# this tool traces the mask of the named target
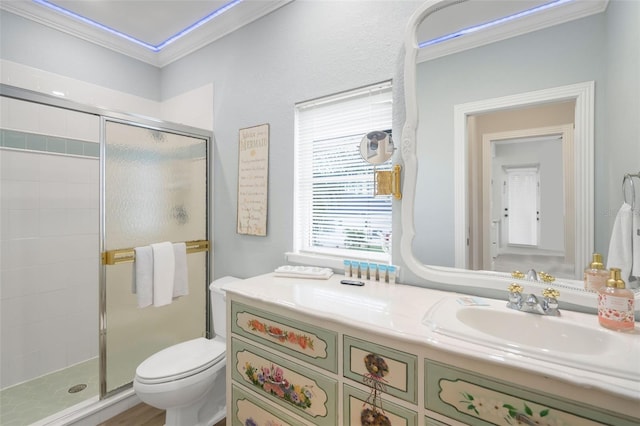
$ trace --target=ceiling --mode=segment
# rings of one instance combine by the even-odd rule
[[[164,66],[246,25],[293,0],[2,0],[0,8],[48,26],[159,67]]]

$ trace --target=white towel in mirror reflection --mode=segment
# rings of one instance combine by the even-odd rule
[[[629,204],[623,203],[616,216],[611,236],[608,255],[607,268],[617,267],[621,269],[621,278],[631,287],[637,287],[639,282],[640,272],[640,235],[638,235],[638,229],[640,226],[640,220],[639,213],[634,211]]]

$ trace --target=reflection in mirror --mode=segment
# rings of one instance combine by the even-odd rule
[[[467,138],[469,148],[469,169],[481,173],[480,179],[475,179],[474,174],[470,172],[467,206],[477,214],[472,215],[469,224],[470,245],[464,266],[473,269],[508,272],[532,265],[557,277],[575,278],[576,260],[574,256],[574,235],[575,225],[573,176],[574,172],[573,152],[574,102],[563,102],[538,107],[468,117],[468,128],[473,129]],[[514,217],[517,212],[525,213],[534,221],[535,231],[529,244],[519,244],[511,241],[518,216]],[[535,168],[535,184],[529,197],[513,186],[521,181],[516,178],[520,171]],[[515,125],[518,115],[523,115],[522,123],[530,125],[536,121],[530,118],[546,115],[561,124],[553,126],[536,128],[522,128],[525,124]],[[504,122],[510,122],[516,130],[502,131],[492,131],[498,129],[504,129]],[[528,208],[515,200],[530,201]],[[541,122],[550,123],[549,119],[543,118]],[[525,182],[534,182],[526,178]]]
[[[413,14],[407,29],[403,75],[406,115],[402,133],[402,156],[405,174],[400,250],[407,269],[418,279],[468,288],[502,290],[512,278],[497,265],[498,251],[521,251],[530,256],[515,260],[521,270],[550,268],[561,278],[553,284],[563,292],[560,300],[578,308],[593,309],[596,295],[583,291],[582,272],[594,250],[606,254],[615,214],[623,200],[620,185],[623,174],[637,169],[638,147],[638,105],[640,33],[637,23],[640,4],[621,0],[580,2],[444,0],[427,2]],[[504,136],[514,132],[553,127],[574,129],[572,149],[563,135],[563,155],[552,154],[557,164],[554,179],[561,190],[548,199],[541,192],[539,200],[540,222],[535,231],[542,255],[556,256],[542,268],[538,254],[530,253],[533,244],[505,244],[506,221],[492,228],[496,216],[490,207],[510,201],[491,197],[491,178],[486,178],[491,163],[484,164],[482,159],[498,150],[489,140],[508,140],[525,136]],[[517,9],[553,3],[559,6],[482,31],[457,31],[522,11]],[[546,120],[538,119],[533,108],[559,108]],[[547,223],[559,240],[542,242]],[[531,153],[530,160],[521,160],[520,165],[537,165]],[[492,119],[503,126],[492,127],[483,121]],[[459,32],[455,36],[439,38],[442,34]],[[507,3],[511,10],[496,10]],[[562,229],[556,217],[563,214]],[[545,177],[539,164],[541,183]],[[504,245],[492,248],[491,241]]]

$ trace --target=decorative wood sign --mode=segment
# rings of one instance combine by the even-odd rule
[[[269,124],[265,124],[239,130],[238,167],[238,178],[237,233],[242,234],[261,236],[266,236],[267,222],[268,179],[269,159]]]

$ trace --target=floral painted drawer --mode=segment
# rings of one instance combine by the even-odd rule
[[[345,335],[343,348],[344,352],[344,369],[343,376],[368,386],[376,385],[381,387],[382,394],[389,394],[415,404],[417,403],[417,372],[416,367],[417,357],[414,355]]]
[[[252,307],[246,306],[240,303],[232,302],[231,310],[232,314],[232,332],[238,334],[292,356],[337,374],[337,333],[308,324],[296,321]]]
[[[283,359],[276,354],[268,352],[233,337],[231,341],[232,360],[230,366],[233,381],[243,385],[248,389],[267,398],[286,409],[292,411],[316,425],[337,425],[337,381],[328,378],[301,365]]]
[[[637,419],[622,418],[614,413],[596,411],[594,407],[582,405],[553,396],[527,390],[522,387],[500,382],[471,373],[427,360],[425,364],[425,404],[426,408],[468,424],[519,425],[600,425],[604,424],[615,425],[637,425]]]
[[[234,426],[296,426],[301,424],[301,420],[293,418],[289,415],[269,405],[237,386],[232,385],[232,407],[231,411],[233,414],[231,425]]]
[[[343,411],[344,409],[343,422],[343,426],[362,426],[377,425],[400,426],[413,426],[417,425],[417,413],[385,400],[383,395],[381,400],[373,401],[372,394],[348,385],[344,385],[343,400]]]

